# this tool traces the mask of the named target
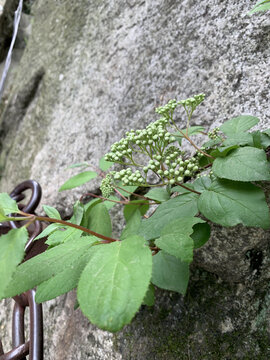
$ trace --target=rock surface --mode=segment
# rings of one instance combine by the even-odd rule
[[[65,215],[70,215],[72,202],[83,192],[97,190],[98,182],[93,182],[79,190],[58,194],[59,187],[75,170],[65,170],[68,165],[87,160],[95,167],[100,157],[131,127],[138,128],[157,118],[153,109],[171,98],[184,98],[204,91],[208,97],[195,114],[193,123],[211,128],[234,116],[241,114],[255,115],[261,118],[260,128],[269,128],[270,58],[269,54],[270,34],[269,13],[246,16],[249,4],[244,1],[189,0],[177,1],[105,1],[101,2],[36,0],[30,11],[32,31],[12,84],[5,94],[6,103],[0,106],[1,118],[1,145],[0,166],[2,170],[0,191],[9,191],[18,183],[29,178],[35,178],[43,188],[42,203],[55,206]],[[95,329],[78,311],[72,310],[76,296],[72,293],[44,304],[45,324],[45,358],[49,360],[80,359],[208,359],[266,359],[270,357],[269,336],[270,331],[268,306],[270,302],[269,281],[269,232],[240,228],[221,230],[217,226],[209,243],[197,253],[188,293],[185,298],[166,292],[158,292],[154,309],[142,308],[132,324],[116,335]],[[0,316],[0,327],[6,350],[9,346],[10,332],[10,300],[5,300],[2,305]]]

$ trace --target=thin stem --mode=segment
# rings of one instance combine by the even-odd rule
[[[202,193],[200,192],[199,192],[188,187],[180,183],[178,183],[176,182],[177,185],[180,186],[185,189],[191,192],[193,192],[199,195]]]
[[[87,194],[83,194],[80,199],[80,203],[81,201],[84,197],[89,196],[96,198],[98,198],[105,201],[108,201],[121,204],[126,204],[129,202],[127,201],[120,201],[114,200],[107,198],[97,195],[96,195],[92,193],[85,193]]]
[[[126,201],[128,202],[128,198],[127,198],[116,189],[116,187],[114,187],[114,191],[121,197]],[[124,190],[122,188],[118,187],[119,189]],[[124,191],[126,191],[125,189]]]
[[[119,241],[118,239],[115,239],[95,232],[91,230],[76,224],[75,224],[59,219],[52,218],[48,217],[38,216],[21,212],[23,214],[27,216],[34,221],[36,220],[48,222],[53,223],[58,223],[62,224],[66,226],[72,227],[82,231],[90,234],[108,242],[112,242]]]

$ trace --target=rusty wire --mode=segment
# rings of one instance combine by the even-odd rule
[[[42,305],[35,302],[35,290],[33,289],[12,298],[15,302],[13,310],[12,325],[12,345],[13,349],[11,351],[4,353],[1,340],[0,341],[0,360],[26,360],[26,356],[29,355],[29,360],[43,360],[43,326]],[[31,190],[31,195],[30,199],[26,205],[19,204],[19,207],[25,212],[30,213],[34,213],[39,203],[41,196],[41,187],[36,181],[28,180],[18,185],[10,194],[11,197],[18,202],[22,201],[25,198],[24,191]],[[25,247],[25,256],[24,261],[26,261],[32,257],[44,251],[47,248],[43,241],[34,242],[35,237],[40,233],[42,229],[39,221],[36,221],[29,229],[29,239]],[[26,306],[29,306],[30,324],[30,332],[29,341],[25,342],[25,328],[24,317]],[[8,223],[0,224],[0,234],[5,234],[12,228],[18,228],[20,224],[12,221]]]

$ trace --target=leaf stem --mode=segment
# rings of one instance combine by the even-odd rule
[[[184,185],[180,183],[176,182],[175,184],[182,187],[183,188],[191,192],[193,192],[199,195],[201,195],[201,192],[199,192]]]

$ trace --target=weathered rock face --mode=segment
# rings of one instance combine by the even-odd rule
[[[43,203],[55,206],[65,215],[71,214],[71,204],[82,192],[97,190],[98,181],[77,190],[59,194],[58,188],[74,171],[64,171],[68,165],[86,160],[96,166],[100,157],[108,150],[111,143],[119,139],[130,127],[138,129],[156,118],[154,108],[172,98],[184,98],[204,91],[207,97],[194,116],[194,124],[215,127],[225,120],[243,113],[261,117],[261,128],[269,127],[269,94],[270,76],[269,67],[270,22],[268,13],[247,17],[248,6],[245,1],[188,0],[178,1],[95,1],[36,0],[31,10],[32,31],[12,85],[5,94],[6,104],[1,107],[1,191],[9,191],[18,183],[29,178],[35,178],[43,188]],[[74,312],[73,307],[75,298],[73,293],[45,304],[45,359],[233,359],[266,359],[270,357],[269,340],[269,261],[270,257],[269,232],[239,227],[227,231],[216,227],[208,244],[196,254],[188,295],[183,299],[177,295],[159,291],[157,295],[157,303],[153,309],[142,308],[133,323],[115,336],[97,329],[88,322],[78,310]],[[3,304],[0,317],[1,335],[5,334],[5,349],[10,338],[7,321],[11,313],[5,311],[6,300]]]

